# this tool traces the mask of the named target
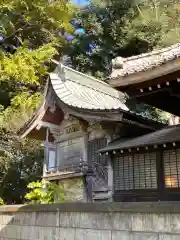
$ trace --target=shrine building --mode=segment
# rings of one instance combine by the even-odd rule
[[[124,140],[120,139],[112,142],[106,147],[100,150],[100,154],[110,156],[113,168],[113,201],[120,201],[134,202],[145,201],[180,201],[180,124],[175,125],[167,126],[154,132],[137,137]],[[129,99],[148,104],[176,115],[179,120],[180,112],[180,57],[180,45],[179,43],[170,47],[156,51],[127,58],[123,58],[119,57],[113,60],[113,70],[108,83],[113,87],[125,93]]]
[[[69,183],[76,195],[74,200],[83,201],[98,201],[129,200],[127,197],[119,198],[116,190],[121,190],[122,181],[126,181],[130,182],[134,177],[129,169],[133,167],[132,163],[126,156],[122,155],[115,160],[109,147],[117,141],[122,141],[147,134],[151,134],[165,126],[164,125],[138,116],[130,111],[126,105],[126,99],[125,94],[115,89],[106,83],[89,76],[76,71],[57,62],[57,66],[54,72],[50,73],[44,93],[44,98],[40,106],[29,121],[18,131],[21,138],[28,137],[44,141],[45,153],[43,175],[43,179],[56,182]],[[147,186],[152,187],[156,187],[155,158],[155,153],[148,155],[140,155],[139,159],[136,166],[136,171],[143,171],[144,175],[145,166],[147,165],[146,173],[149,169],[149,175],[137,178],[143,181],[148,177],[153,177],[149,181]],[[98,150],[108,147],[104,154],[99,154]],[[123,191],[128,190],[131,186],[125,184]],[[138,189],[145,186],[142,182],[138,184]]]

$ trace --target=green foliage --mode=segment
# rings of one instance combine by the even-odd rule
[[[117,56],[127,57],[150,51],[155,48],[164,47],[179,41],[180,33],[180,11],[177,11],[179,1],[175,0],[170,1],[166,0],[132,0],[134,1],[124,0],[122,1],[116,0],[93,1],[91,7],[77,12],[75,18],[80,19],[86,31],[86,34],[73,40],[69,47],[69,55],[71,56],[72,62],[76,69],[87,73],[91,73],[92,75],[105,77],[109,75],[111,71],[111,60]],[[93,43],[99,46],[93,50],[90,55],[88,51],[88,45]]]
[[[60,202],[66,202],[68,201],[67,196],[67,190],[61,185],[47,181],[42,180],[42,181],[33,182],[29,183],[27,187],[30,191],[30,192],[25,195],[25,199],[26,199],[31,202],[29,203],[36,204],[48,204]]]
[[[62,28],[67,31],[71,31],[71,27],[69,21],[71,17],[73,9],[72,5],[68,1],[64,0],[49,1],[45,0],[37,0],[33,1],[27,0],[5,0],[0,2],[0,36],[5,38],[0,40],[0,133],[0,194],[6,203],[22,203],[27,190],[26,186],[32,181],[36,181],[40,179],[42,174],[43,150],[39,142],[30,140],[22,140],[17,137],[15,133],[18,128],[24,124],[32,115],[35,110],[39,105],[42,99],[42,94],[46,81],[47,75],[51,68],[50,60],[52,57],[59,58],[64,42],[59,32]]]
[[[61,28],[70,29],[69,21],[71,14],[71,9],[69,4],[64,0],[50,1],[44,0],[38,1],[20,0],[10,1],[6,1],[0,2],[0,34],[4,36],[4,39],[2,43],[2,50],[9,45],[10,52],[11,54],[1,51],[0,58],[1,69],[0,74],[1,75],[0,80],[7,81],[10,79],[17,81],[29,83],[34,83],[38,84],[40,76],[44,76],[47,72],[47,67],[44,63],[53,57],[52,56],[57,53],[55,48],[62,40],[58,33]],[[15,51],[11,51],[11,50],[16,48],[19,44],[23,45]]]
[[[9,106],[8,110],[1,114],[1,123],[6,123],[7,113],[8,111],[8,116],[12,113],[11,117],[16,119],[18,110],[16,106],[20,101],[24,106],[24,96],[21,92],[25,93],[28,98],[26,101],[32,101],[32,105],[36,103],[37,96],[40,91],[44,87],[49,69],[51,67],[50,60],[53,56],[57,57],[63,46],[64,41],[59,33],[62,28],[68,31],[72,30],[69,21],[71,17],[73,9],[72,5],[65,0],[48,1],[46,0],[37,0],[33,1],[27,0],[6,0],[4,1],[0,1],[0,36],[4,36],[0,43],[0,84],[3,88],[3,97],[0,97],[0,102],[4,107],[5,110]],[[21,107],[19,106],[19,117],[22,113],[23,108],[24,110],[24,114],[29,116],[34,109]],[[30,96],[35,94],[35,97]],[[15,103],[16,99],[18,103]],[[15,108],[15,113],[13,113]]]
[[[180,13],[178,10],[178,5],[179,1],[175,0],[168,1],[166,0],[147,0],[145,1],[140,1],[140,3],[136,5],[137,9],[136,13],[136,17],[134,18],[129,26],[129,33],[130,37],[133,36],[136,38],[144,40],[150,48],[161,48],[178,42],[180,35]]]
[[[42,95],[39,93],[30,94],[29,92],[25,91],[26,92],[22,92],[15,96],[11,101],[11,105],[4,110],[0,115],[0,127],[8,129],[8,131],[14,132],[15,131],[27,121],[33,114],[36,109],[40,104],[42,99]]]
[[[115,22],[119,19],[120,22],[123,22],[123,18],[126,14],[128,10],[131,6],[131,1],[126,0],[124,1],[114,1],[114,5],[106,5],[108,4],[100,5],[96,4],[95,6],[92,5],[90,10],[89,8],[82,11],[77,12],[75,18],[80,19],[86,31],[86,34],[82,36],[76,37],[68,47],[68,53],[72,60],[72,64],[77,70],[97,76],[102,78],[110,74],[110,70],[109,65],[112,58],[115,57],[117,49],[118,49],[117,34],[115,31],[114,26]],[[99,47],[95,48],[89,55],[89,44],[95,44]],[[122,28],[118,28],[119,36],[122,34]],[[121,35],[121,40],[123,37]]]
[[[72,65],[78,70],[95,76],[104,79],[110,75],[111,71],[111,63],[112,59],[118,56],[127,57],[147,52],[159,48],[171,45],[179,41],[180,35],[180,11],[177,11],[178,5],[178,0],[132,0],[134,1],[125,0],[121,1],[117,0],[111,0],[97,1],[92,1],[91,7],[77,12],[75,17],[81,20],[82,23],[86,30],[86,34],[75,39],[71,42],[68,50],[72,61]],[[141,111],[139,106],[138,112],[151,118],[158,120],[164,118],[164,113],[149,106],[143,106],[141,103]],[[96,44],[97,46],[90,54],[88,48],[89,44]]]
[[[146,104],[141,103],[137,103],[134,99],[133,101],[128,101],[127,104],[129,108],[131,111],[144,117],[145,118],[154,120],[163,123],[167,124],[168,118],[167,113],[161,110]]]
[[[4,199],[5,203],[10,204],[14,203],[18,204],[23,203],[24,195],[28,192],[26,187],[29,182],[34,181],[41,179],[42,172],[43,166],[43,156],[44,154],[43,149],[38,141],[23,139],[25,140],[21,140],[15,135],[4,132],[6,131],[1,131],[0,134],[0,195]]]
[[[2,112],[0,122],[4,127],[12,129],[17,128],[31,115],[35,107],[25,107],[15,103],[16,99],[20,104],[31,100],[37,108],[41,98],[40,93],[43,88],[47,74],[51,66],[49,60],[54,56],[65,54],[69,55],[72,61],[73,67],[80,71],[90,74],[102,79],[106,78],[111,72],[111,60],[117,56],[127,57],[149,51],[155,48],[166,46],[178,41],[180,32],[180,15],[177,9],[179,3],[175,0],[170,1],[164,0],[116,0],[92,1],[91,8],[83,8],[73,12],[73,7],[65,1],[51,1],[51,3],[45,0],[39,1],[20,0],[10,1],[7,0],[0,3],[0,34],[4,34],[6,37],[2,44],[2,50],[0,54],[0,85],[5,91],[0,90],[0,102],[4,107],[5,111]],[[66,42],[59,34],[60,29],[64,28],[67,31],[72,31],[68,20],[73,16],[81,21],[86,31],[86,34],[77,36],[71,42]],[[15,51],[7,53],[3,51],[5,46],[14,46],[17,41],[23,44]],[[95,44],[98,46],[90,53],[88,48],[89,44]],[[28,96],[28,100],[21,94],[22,90]],[[18,116],[24,116],[18,121]],[[37,96],[39,96],[39,100],[37,102]],[[10,119],[9,126],[7,120]]]
[[[16,36],[22,41],[27,40],[32,47],[39,46],[45,43],[52,42],[57,35],[57,30],[63,28],[70,29],[69,21],[72,11],[72,6],[65,0],[48,1],[46,0],[37,0],[33,1],[29,0],[6,0],[0,2],[0,27],[1,33],[5,35],[7,43],[12,43],[13,39],[12,37]]]
[[[2,54],[0,64],[1,64],[0,75],[0,81],[7,81],[13,79],[13,80],[18,82],[19,81],[26,83],[34,83],[39,85],[39,78],[47,74],[47,67],[44,63],[44,62],[49,60],[57,53],[55,48],[54,48],[53,44],[47,44],[30,51],[27,47],[19,47],[16,52],[17,53],[11,54]]]
[[[4,202],[2,198],[0,198],[0,205],[4,205]]]

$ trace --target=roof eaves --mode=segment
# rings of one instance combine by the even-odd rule
[[[124,140],[120,141],[109,143],[111,144],[106,147],[101,149],[97,152],[102,153],[109,152],[117,150],[121,150],[137,148],[149,146],[159,145],[167,143],[178,142],[180,141],[180,135],[178,134],[177,134],[179,129],[180,132],[180,125],[172,125],[174,126],[169,126],[157,131],[148,134],[142,135],[144,136],[137,137],[123,141]],[[177,136],[173,134],[174,132],[178,135]]]
[[[95,79],[88,76],[80,73],[74,70],[67,67],[58,66],[56,72],[50,74],[52,86],[57,96],[66,104],[72,107],[76,107],[82,109],[89,109],[104,110],[121,109],[128,110],[127,106],[124,104],[125,100],[125,95],[114,89],[109,85],[98,80],[96,82]],[[68,72],[65,71],[68,69]]]
[[[30,132],[30,131],[36,127],[38,123],[43,117],[47,109],[47,104],[49,97],[48,95],[50,94],[49,91],[49,78],[45,87],[43,101],[42,99],[41,105],[37,109],[29,120],[22,126],[18,129],[17,134],[22,138],[26,137]]]
[[[147,71],[154,68],[159,66],[164,65],[164,64],[177,59],[180,57],[180,42],[176,44],[171,46],[170,47],[159,50],[154,51],[147,53],[134,56],[127,58],[118,57],[112,61],[113,69],[114,69],[111,75],[111,79],[113,79],[119,77],[126,77],[133,74]]]

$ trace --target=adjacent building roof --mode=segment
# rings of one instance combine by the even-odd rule
[[[50,77],[53,89],[61,101],[69,106],[84,109],[103,110],[120,109],[125,110],[129,110],[125,104],[125,95],[122,93],[112,88],[111,86],[104,82],[96,79],[90,76],[83,74],[61,64],[59,64],[54,73],[50,73]]]
[[[124,86],[141,82],[167,74],[172,73],[170,72],[178,71],[180,68],[180,60],[176,60],[180,58],[180,43],[176,44],[166,48],[139,55],[126,58],[118,57],[112,61],[113,69],[112,73],[110,77],[110,82],[111,84],[111,80],[113,85],[113,80],[118,79],[119,83],[115,85],[122,86]],[[150,73],[147,75],[143,75],[135,76],[139,73],[143,73],[145,72]],[[134,78],[129,78],[132,76]],[[154,71],[157,70],[158,68],[158,71]]]
[[[115,69],[111,77],[113,78],[119,76],[125,76],[138,72],[146,71],[153,68],[161,65],[169,61],[174,60],[180,57],[180,42],[176,44],[171,46],[160,50],[158,50],[143,54],[126,58],[117,57],[117,58],[113,60],[113,68]]]
[[[162,129],[155,132],[151,133],[138,137],[132,139],[124,140],[120,139],[110,143],[109,146],[106,147],[100,150],[101,153],[106,152],[118,150],[132,149],[135,148],[150,146],[158,145],[162,144],[179,142],[180,140],[180,124],[178,125],[170,126]]]

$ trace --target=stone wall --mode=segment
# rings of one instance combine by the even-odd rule
[[[84,182],[83,177],[75,177],[73,178],[67,179],[63,179],[59,181],[59,184],[65,188],[65,190],[66,188],[67,198],[73,201],[86,201],[85,191],[84,186]]]
[[[28,240],[50,240],[104,240],[180,240],[180,203],[175,203],[115,203],[93,204],[78,203],[66,204],[43,205],[13,206],[6,206],[0,207],[0,240],[4,239],[9,240],[13,239]]]

